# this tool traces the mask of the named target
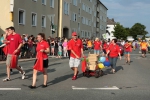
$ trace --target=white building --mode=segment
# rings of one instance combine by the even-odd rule
[[[104,36],[104,39],[108,40],[108,39],[112,40],[113,39],[117,37],[114,37],[113,33],[115,25],[116,25],[116,21],[115,23],[114,19],[109,19],[107,16],[107,28],[106,33],[102,36]]]

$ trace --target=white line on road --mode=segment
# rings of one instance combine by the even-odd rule
[[[21,88],[0,88],[0,90],[21,90]]]
[[[73,86],[72,85],[72,89],[75,90],[121,90],[119,88],[115,86],[109,87],[97,88],[81,88]]]

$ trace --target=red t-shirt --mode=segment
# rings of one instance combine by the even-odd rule
[[[16,33],[17,34],[12,35],[14,34],[10,34],[10,35],[6,37],[7,41],[11,41],[10,42],[8,45],[8,54],[11,54],[12,56],[13,53],[18,47],[22,42],[21,36],[20,35]],[[19,52],[16,54],[19,55]]]
[[[110,50],[109,56],[112,57],[118,57],[118,53],[120,53],[120,50],[118,45],[115,45],[111,44],[110,46],[109,44],[108,50]]]
[[[77,56],[81,57],[81,49],[83,49],[83,45],[81,40],[80,39],[74,40],[72,40],[74,39],[70,40],[69,45],[71,50],[73,50]],[[76,58],[76,57],[71,51],[70,57]]]
[[[108,47],[107,43],[104,43],[103,45],[103,49],[106,50]]]
[[[101,42],[99,41],[94,41],[94,50],[100,50]]]
[[[37,45],[36,49],[37,53],[36,59],[37,57],[38,59],[38,51],[39,53],[41,49],[42,51],[42,49],[45,50],[50,47],[49,46],[48,42],[44,41],[40,41],[42,42],[38,42]],[[48,57],[47,53],[43,52],[43,59],[47,59]]]
[[[131,45],[127,43],[123,46],[125,47],[125,51],[130,52],[131,52]]]

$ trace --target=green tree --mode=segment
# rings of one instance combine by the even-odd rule
[[[126,39],[127,35],[128,37],[129,32],[129,28],[125,28],[121,25],[120,25],[118,22],[115,26],[113,33],[116,38],[119,39]]]
[[[146,34],[148,34],[148,31],[147,33],[146,29],[145,25],[143,25],[140,23],[136,23],[131,27],[130,31],[130,35],[133,36],[134,39],[136,39],[137,35],[143,35],[143,38],[145,38]]]

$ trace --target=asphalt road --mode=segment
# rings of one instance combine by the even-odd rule
[[[11,76],[12,81],[6,82],[2,82],[2,79],[6,77],[6,73],[5,64],[0,64],[0,89],[3,89],[18,88],[22,90],[11,90],[3,91],[5,90],[0,90],[0,100],[33,100],[33,99],[38,100],[150,100],[150,64],[149,66],[150,60],[150,55],[147,55],[147,58],[142,58],[138,52],[139,51],[134,51],[131,56],[131,61],[132,61],[131,65],[124,64],[126,63],[125,62],[124,56],[122,60],[118,60],[117,65],[117,73],[115,74],[110,74],[109,72],[109,68],[104,69],[105,75],[101,77],[97,78],[93,77],[88,78],[82,76],[81,67],[79,67],[80,73],[78,78],[75,82],[71,80],[73,73],[70,69],[68,63],[68,59],[61,59],[53,60],[49,59],[49,65],[48,72],[49,78],[48,83],[48,87],[43,89],[41,86],[43,83],[43,77],[42,73],[38,73],[37,85],[35,85],[39,88],[32,90],[27,87],[31,85],[32,79],[32,69],[34,62],[35,61],[20,62],[20,65],[23,66],[27,76],[25,80],[21,80],[21,75],[17,72],[19,71],[14,70],[14,74],[12,75]]]

